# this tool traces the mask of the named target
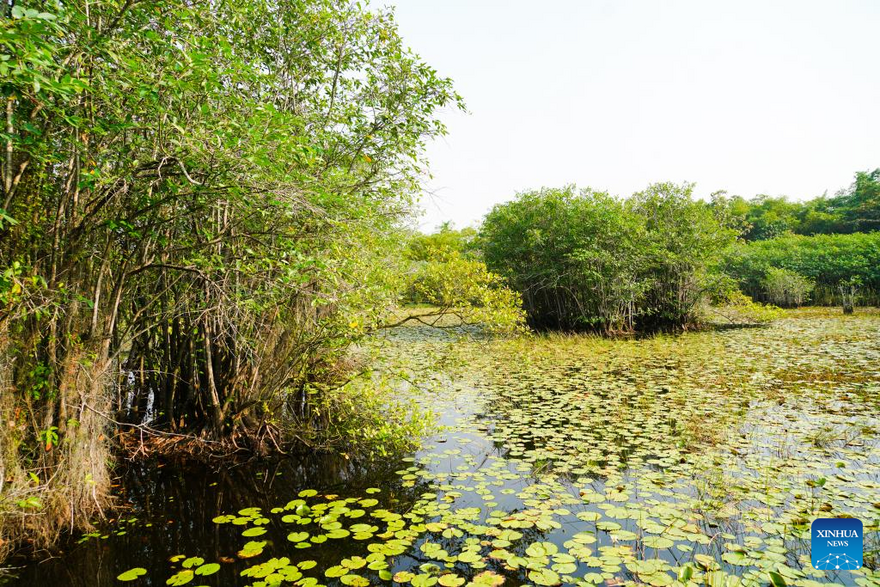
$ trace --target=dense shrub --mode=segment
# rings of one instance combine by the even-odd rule
[[[735,287],[727,287],[721,286],[717,294],[712,296],[710,304],[706,304],[705,312],[707,319],[716,322],[729,323],[737,325],[761,324],[770,322],[780,317],[782,312],[777,306],[769,304],[763,304],[755,301]]]
[[[694,322],[698,305],[712,282],[709,270],[719,251],[733,240],[732,230],[724,229],[705,205],[692,199],[692,185],[656,184],[626,200],[615,198],[606,193],[569,187],[521,193],[514,201],[496,206],[487,216],[481,231],[481,246],[488,267],[506,277],[513,288],[521,293],[530,324],[536,327],[597,330],[607,332],[684,327]]]
[[[768,302],[781,307],[798,307],[804,304],[814,287],[814,283],[809,279],[789,270],[775,267],[769,267],[762,281],[762,285]]]
[[[480,323],[492,330],[507,332],[520,330],[525,322],[519,295],[508,288],[502,277],[489,271],[479,256],[476,246],[477,231],[471,227],[455,231],[448,222],[440,226],[438,231],[430,234],[415,233],[409,236],[404,254],[408,265],[403,273],[404,300],[412,304],[427,305],[431,308],[408,313],[401,319],[390,322],[396,324],[415,321],[431,325],[456,325]]]
[[[727,251],[723,265],[725,272],[739,282],[744,292],[759,300],[765,297],[765,276],[774,268],[793,272],[815,283],[814,303],[839,303],[839,284],[855,278],[859,281],[863,302],[875,301],[876,292],[880,292],[880,232],[839,235],[818,235],[812,236],[790,235],[752,243],[739,243]]]
[[[703,202],[694,200],[692,196],[693,184],[676,185],[669,183],[651,185],[647,190],[635,194],[627,203],[627,210],[643,222],[645,231],[640,249],[648,253],[640,272],[640,279],[645,283],[646,293],[640,309],[640,325],[652,328],[685,327],[698,319],[697,309],[702,300],[717,287],[718,280],[714,270],[721,253],[733,241],[734,232],[722,226]]]
[[[467,324],[482,324],[495,331],[511,332],[520,329],[524,321],[519,295],[507,287],[503,279],[498,275],[489,271],[481,260],[469,258],[454,250],[435,251],[427,260],[416,262],[414,269],[408,275],[407,297],[410,302],[432,306],[428,311],[411,315],[400,322],[416,320],[425,324],[434,325],[443,323],[456,325]],[[443,319],[449,317],[456,318],[452,322]]]

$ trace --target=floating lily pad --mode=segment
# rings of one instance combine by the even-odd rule
[[[146,574],[147,573],[146,569],[139,567],[135,567],[124,572],[117,576],[117,580],[125,582],[133,581]]]

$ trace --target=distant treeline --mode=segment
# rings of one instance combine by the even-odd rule
[[[832,197],[823,196],[802,202],[793,202],[783,197],[757,196],[751,200],[715,193],[710,205],[719,221],[738,232],[739,240],[723,254],[722,272],[736,281],[742,291],[754,299],[788,307],[810,303],[822,305],[858,303],[874,305],[880,302],[880,246],[880,227],[880,170],[856,172],[853,183]]]
[[[699,321],[705,302],[722,303],[743,292],[756,301],[787,307],[809,304],[877,304],[880,290],[880,232],[870,232],[880,228],[880,170],[856,173],[854,184],[831,197],[821,197],[801,203],[763,196],[748,200],[718,192],[707,202],[693,198],[691,184],[658,183],[628,198],[617,198],[606,193],[572,187],[523,192],[512,201],[494,207],[479,231],[470,228],[457,231],[445,224],[438,233],[415,238],[409,246],[417,256],[433,249],[454,250],[466,255],[482,255],[489,269],[502,275],[521,294],[531,327],[610,332],[683,328]]]
[[[821,305],[840,304],[840,287],[855,286],[862,303],[876,305],[880,291],[880,232],[869,233],[837,234],[807,236],[790,234],[767,240],[750,243],[738,243],[725,253],[722,270],[737,281],[743,291],[755,299],[783,305],[796,305],[796,290],[807,288],[806,295],[801,296],[800,303],[810,302]],[[799,286],[798,277],[805,283]]]
[[[872,171],[857,172],[853,183],[846,189],[841,190],[833,197],[824,196],[801,202],[790,201],[785,197],[773,197],[761,195],[749,200],[739,196],[728,197],[724,191],[713,194],[711,206],[727,225],[737,230],[745,241],[753,241],[771,239],[791,233],[803,235],[832,234],[849,234],[859,232],[870,232],[880,229],[880,168]]]

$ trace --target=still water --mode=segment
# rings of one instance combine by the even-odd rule
[[[411,453],[369,460],[322,455],[246,463],[131,465],[121,475],[117,518],[39,562],[22,563],[10,585],[104,586],[139,585],[362,585],[388,583],[419,586],[604,584],[766,585],[779,580],[788,585],[879,585],[877,528],[880,503],[880,313],[866,311],[851,317],[807,309],[765,328],[721,330],[625,341],[553,336],[517,341],[496,341],[419,328],[402,329],[381,342],[385,368],[410,370],[401,389],[438,414],[438,430]],[[858,516],[866,526],[865,567],[860,571],[816,571],[809,563],[809,523],[814,517]]]

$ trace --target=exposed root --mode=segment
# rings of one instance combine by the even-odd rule
[[[281,431],[275,426],[264,424],[257,430],[250,433],[237,433],[221,440],[212,440],[193,435],[163,433],[151,429],[149,433],[145,427],[133,426],[117,433],[115,439],[119,446],[123,458],[130,461],[156,457],[210,461],[228,459],[248,459],[261,456],[306,452],[307,448],[298,444],[293,445],[283,440]]]

